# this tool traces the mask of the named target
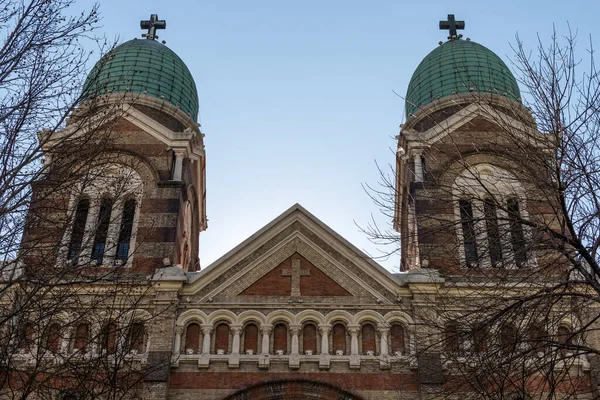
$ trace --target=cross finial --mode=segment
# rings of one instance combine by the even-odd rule
[[[448,14],[448,21],[439,21],[439,30],[449,30],[450,36],[448,36],[448,40],[454,40],[459,39],[463,36],[457,34],[457,29],[463,30],[465,27],[465,21],[455,21],[455,17],[454,14]]]
[[[141,36],[151,40],[157,39],[159,35],[156,35],[156,29],[166,29],[166,20],[158,20],[157,14],[151,14],[150,20],[144,20],[140,21],[140,25],[141,29],[148,29],[148,32]]]

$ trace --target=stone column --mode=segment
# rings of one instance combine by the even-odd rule
[[[211,325],[202,325],[201,329],[203,334],[202,354],[210,354],[211,336],[213,330],[213,326]]]
[[[421,155],[422,155],[420,151],[419,151],[415,153],[414,154],[414,158],[415,178],[415,182],[423,182],[424,179],[423,166]]]
[[[175,327],[175,333],[173,351],[171,364],[173,365],[171,366],[177,366],[179,365],[179,361],[181,350],[181,340],[184,328],[184,327],[179,325]]]
[[[69,344],[74,341],[76,333],[76,328],[73,328],[68,330],[68,335],[65,335],[68,337],[63,338],[60,344],[59,350],[60,354],[66,355],[69,351]]]
[[[390,327],[386,324],[381,324],[377,327],[380,337],[380,355],[383,356],[388,356],[389,354],[389,337]]]
[[[299,349],[299,334],[301,329],[301,325],[290,325],[289,328],[292,336],[291,347],[291,353],[289,359],[289,368],[299,368],[300,364]]]
[[[178,150],[174,150],[175,156],[175,160],[174,162],[175,164],[173,168],[173,175],[171,180],[176,181],[181,181],[182,179],[182,167],[183,159],[185,155],[185,150],[177,149]]]
[[[50,167],[52,160],[52,154],[48,153],[46,153],[44,154],[43,163],[43,168],[41,174],[42,177],[45,177],[50,169]]]
[[[318,327],[321,338],[321,354],[329,354],[329,333],[331,330],[331,325],[319,325]]]
[[[198,368],[208,368],[210,363],[210,357],[211,335],[213,330],[213,326],[209,324],[205,324],[201,326],[203,336],[202,353],[199,359],[198,364]]]
[[[351,337],[351,355],[358,355],[359,353],[358,339],[358,335],[360,331],[360,326],[353,325],[349,325],[351,326],[348,326],[348,332],[350,333]]]
[[[389,335],[390,329],[389,325],[385,324],[379,324],[377,328],[380,336],[380,369],[390,369],[389,344]]]
[[[292,336],[291,347],[291,353],[294,354],[299,354],[299,334],[301,329],[301,325],[290,325],[289,328]]]
[[[273,325],[261,325],[260,329],[262,336],[261,353],[259,357],[259,369],[265,369],[269,367],[270,363],[269,350],[270,352],[270,336],[272,331]]]
[[[360,368],[360,359],[358,341],[358,335],[360,331],[360,325],[350,325],[347,329],[351,336],[351,347],[350,364],[350,368]]]
[[[233,334],[232,351],[229,357],[229,367],[234,368],[239,368],[240,350],[240,340],[241,334],[243,327],[242,325],[231,325],[230,328]]]
[[[330,365],[329,344],[329,333],[331,330],[331,325],[325,324],[320,324],[318,327],[321,338],[321,353],[319,359],[319,369],[329,369]]]
[[[272,331],[273,326],[271,325],[262,325],[261,324],[260,329],[262,336],[261,354],[269,354],[270,346],[270,335]]]

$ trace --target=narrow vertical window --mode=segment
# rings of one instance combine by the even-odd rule
[[[61,327],[58,323],[54,323],[49,326],[48,333],[46,343],[46,347],[50,352],[58,353],[60,349],[61,341]]]
[[[187,353],[190,349],[194,355],[199,352],[200,336],[200,327],[197,323],[193,323],[188,325],[187,330],[186,328],[185,344],[182,350]]]
[[[172,151],[171,162],[171,166],[169,176],[171,177],[168,179],[173,180],[174,176],[176,161],[176,156],[175,151]]]
[[[338,323],[333,326],[332,331],[333,352],[336,354],[339,352],[342,354],[346,354],[346,330],[343,324]]]
[[[225,323],[220,323],[215,330],[215,350],[218,355],[221,351],[223,354],[227,354],[229,350],[229,341],[230,337],[229,332],[229,326]]]
[[[18,345],[20,350],[24,352],[31,352],[35,343],[35,336],[36,332],[34,327],[32,323],[27,323],[23,325],[18,338],[19,340]]]
[[[451,353],[455,353],[460,351],[460,341],[458,327],[456,323],[450,322],[452,323],[447,324],[445,328],[444,337],[444,346],[447,352]]]
[[[572,334],[571,330],[567,327],[561,325],[557,330],[557,340],[559,344],[564,345],[570,345],[572,342]]]
[[[516,351],[518,342],[518,334],[517,330],[514,326],[510,325],[503,325],[500,330],[500,342],[501,350],[505,353],[511,353]]]
[[[316,355],[317,350],[317,331],[315,325],[311,324],[306,324],[303,328],[302,337],[303,335],[303,349],[305,354],[309,351]]]
[[[258,332],[258,328],[255,324],[251,323],[246,326],[244,332],[244,351],[248,353],[249,349],[253,354],[257,354],[258,346],[258,339],[259,337]]]
[[[362,343],[362,353],[366,354],[371,351],[374,355],[376,351],[376,335],[375,330],[372,324],[364,324],[361,329]]]
[[[277,351],[282,351],[285,355],[287,352],[287,342],[288,338],[287,331],[287,326],[282,323],[275,325],[273,334],[274,340],[273,349],[277,355]]]
[[[78,325],[76,329],[74,342],[73,345],[73,349],[78,351],[81,354],[85,354],[87,351],[87,345],[89,341],[89,325],[85,323]]]
[[[473,210],[471,200],[460,200],[459,203],[461,223],[463,234],[463,238],[465,255],[465,259],[467,267],[473,267],[478,265],[478,258],[476,241],[475,226],[473,216]]]
[[[85,230],[86,222],[89,210],[89,199],[80,199],[77,205],[71,236],[71,240],[69,246],[68,257],[74,265],[77,265],[79,261],[79,255],[81,250],[83,238]]]
[[[399,324],[393,324],[390,330],[391,346],[392,354],[405,354],[405,334],[403,326]]]
[[[472,332],[473,342],[475,352],[481,353],[486,352],[488,347],[487,341],[488,335],[488,331],[485,326],[476,326]]]
[[[533,324],[528,328],[529,343],[530,347],[534,348],[538,348],[543,347],[544,343],[546,342],[548,338],[547,332],[541,324]]]
[[[519,267],[523,267],[526,263],[527,259],[525,238],[522,224],[521,223],[521,218],[518,200],[513,198],[507,201],[507,208],[509,220],[509,226],[512,246],[514,253],[515,264]]]
[[[501,263],[502,259],[502,251],[499,230],[496,206],[493,199],[486,199],[484,202],[484,213],[485,217],[490,258],[492,266],[495,267]]]
[[[117,339],[118,327],[113,321],[105,325],[101,333],[101,346],[104,351],[108,354],[114,354],[117,349]]]
[[[121,226],[119,234],[117,252],[116,259],[121,261],[123,264],[127,262],[129,254],[131,237],[132,233],[135,211],[136,205],[136,201],[132,199],[125,201],[122,216]]]
[[[146,331],[143,323],[139,322],[135,322],[128,328],[128,338],[127,342],[129,351],[135,354],[141,354],[145,353],[146,341]]]
[[[102,264],[105,251],[106,242],[108,230],[110,222],[110,218],[112,207],[112,201],[109,199],[104,199],[101,201],[94,240],[92,255],[92,259],[96,261],[97,264]]]

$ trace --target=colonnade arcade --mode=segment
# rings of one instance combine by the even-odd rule
[[[173,353],[173,365],[178,366],[180,361],[198,359],[198,367],[208,367],[211,361],[227,361],[230,367],[238,367],[240,360],[255,361],[262,367],[268,367],[271,359],[288,362],[290,368],[298,368],[301,362],[318,361],[321,368],[328,368],[331,362],[347,362],[352,367],[358,367],[361,360],[381,360],[381,368],[386,368],[390,362],[408,360],[414,349],[411,317],[397,310],[382,315],[373,311],[362,311],[354,315],[346,311],[338,310],[325,314],[312,310],[305,310],[295,315],[283,310],[271,312],[266,315],[257,311],[245,311],[238,315],[228,310],[217,310],[208,315],[198,310],[187,310],[178,318]]]

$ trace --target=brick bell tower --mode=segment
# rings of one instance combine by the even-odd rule
[[[157,41],[157,29],[166,29],[166,22],[153,14],[149,21],[141,21],[141,28],[147,30],[142,39],[130,40],[116,47],[98,61],[86,79],[82,96],[84,100],[63,131],[52,133],[56,137],[89,135],[85,142],[93,144],[87,152],[92,159],[82,158],[82,180],[71,187],[72,191],[63,197],[69,204],[61,213],[69,225],[61,240],[63,244],[60,258],[74,264],[110,268],[117,266],[148,274],[163,266],[179,266],[184,272],[200,270],[199,249],[199,234],[207,228],[206,209],[206,163],[203,136],[198,122],[198,95],[193,77],[184,62],[162,42]],[[44,149],[48,173],[45,179],[51,179],[58,141],[50,139]],[[101,151],[95,152],[94,147],[101,147]]]
[[[428,54],[417,67],[409,83],[405,100],[406,119],[397,138],[395,206],[394,228],[401,234],[401,270],[406,271],[422,267],[436,268],[447,272],[466,267],[518,267],[535,262],[535,257],[523,247],[528,233],[506,223],[514,213],[526,213],[528,195],[519,177],[521,170],[515,166],[521,161],[515,159],[516,132],[536,141],[541,137],[530,114],[521,104],[518,84],[510,70],[497,55],[485,47],[458,34],[456,30],[465,28],[465,21],[457,21],[449,14],[448,21],[440,21],[440,28],[449,30],[448,39]]]

